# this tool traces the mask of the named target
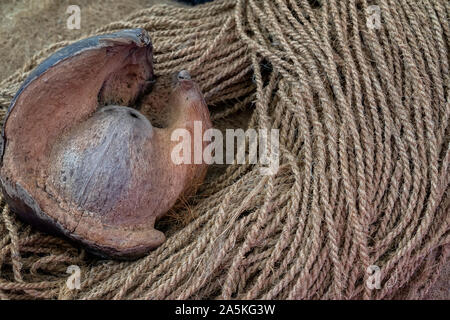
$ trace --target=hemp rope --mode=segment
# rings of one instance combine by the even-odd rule
[[[350,0],[346,1],[276,0],[223,0],[191,8],[180,8],[163,5],[150,7],[96,30],[93,34],[107,33],[126,28],[143,27],[149,31],[155,48],[155,73],[161,75],[187,68],[203,90],[216,128],[275,128],[280,130],[280,168],[274,176],[260,175],[260,165],[212,166],[197,195],[173,209],[159,224],[168,237],[163,245],[140,260],[129,262],[95,259],[62,239],[40,233],[18,221],[2,200],[0,223],[0,299],[235,299],[356,299],[423,298],[436,280],[450,253],[449,217],[450,111],[449,46],[450,2],[443,0]],[[19,70],[0,83],[0,102],[2,119],[13,96],[29,72],[53,52],[72,42],[64,41],[52,45],[38,53]],[[81,269],[81,290],[68,290],[66,268],[77,264]],[[373,264],[380,268],[381,287],[372,291],[366,283],[370,276],[366,269]],[[367,27],[368,8],[377,4],[381,14],[380,29]]]

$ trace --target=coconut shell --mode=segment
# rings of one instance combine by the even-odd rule
[[[0,181],[5,198],[11,208],[21,219],[42,231],[64,236],[84,245],[90,251],[103,257],[131,258],[140,257],[163,243],[165,239],[164,233],[154,229],[154,223],[172,207],[180,196],[189,196],[204,179],[207,164],[176,164],[171,161],[171,152],[177,142],[170,140],[174,129],[184,128],[194,135],[194,122],[199,121],[203,124],[201,134],[211,126],[208,110],[198,86],[192,81],[186,71],[180,72],[177,77],[156,79],[153,73],[151,40],[144,29],[134,29],[85,39],[64,48],[54,54],[37,67],[23,83],[10,105],[2,131]]]

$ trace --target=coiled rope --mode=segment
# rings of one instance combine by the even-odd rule
[[[195,197],[176,210],[161,225],[168,236],[164,244],[144,258],[131,262],[97,260],[63,240],[40,233],[18,221],[2,200],[0,223],[0,299],[195,299],[208,298],[231,299],[356,299],[422,298],[437,278],[448,257],[450,249],[449,188],[450,142],[449,136],[450,94],[449,66],[450,2],[443,0],[350,0],[346,1],[276,0],[223,0],[192,8],[179,8],[163,5],[141,10],[123,20],[96,30],[93,34],[106,33],[125,28],[143,27],[150,32],[155,50],[155,71],[159,76],[187,68],[202,88],[211,111],[215,127],[271,128],[280,129],[280,168],[274,176],[261,176],[259,165],[230,165],[225,168],[212,167],[205,183]],[[0,104],[3,117],[16,90],[32,69],[51,53],[70,42],[58,42],[38,53],[21,69],[0,83]],[[70,264],[81,267],[81,290],[70,290],[66,283]],[[381,20],[377,28],[367,25],[372,6],[378,6]],[[380,284],[376,289],[369,285],[374,267],[379,267]]]

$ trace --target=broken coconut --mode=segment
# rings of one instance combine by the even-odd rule
[[[176,129],[185,129],[193,135],[195,120],[202,123],[202,134],[211,127],[209,112],[199,89],[185,70],[173,77],[154,79],[152,64],[152,47],[148,34],[141,28],[84,39],[58,51],[36,68],[25,81],[12,101],[5,119],[2,136],[0,179],[6,201],[21,219],[43,231],[66,236],[87,246],[89,250],[99,255],[120,258],[132,258],[141,256],[165,241],[165,234],[154,229],[154,223],[172,207],[179,197],[191,195],[206,175],[206,164],[175,164],[171,159],[172,148],[178,143],[171,140],[171,133]]]

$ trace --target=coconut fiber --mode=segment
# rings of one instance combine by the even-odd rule
[[[99,260],[65,240],[41,233],[20,222],[2,201],[0,213],[0,299],[60,298],[81,299],[201,299],[205,298],[282,299],[365,299],[423,298],[446,264],[450,249],[449,185],[450,143],[449,135],[450,93],[449,70],[450,2],[446,0],[350,0],[346,1],[276,0],[241,0],[237,1],[216,1],[200,6],[183,8],[161,5],[138,11],[124,19],[96,30],[95,35],[125,28],[143,27],[149,31],[155,48],[155,73],[160,76],[187,68],[203,90],[216,128],[279,128],[280,166],[276,175],[262,175],[258,164],[217,165],[210,167],[206,180],[195,197],[181,201],[156,227],[165,232],[167,239],[163,245],[137,261]],[[29,72],[53,52],[70,43],[63,40],[39,52],[20,69],[0,83],[0,104],[3,117],[14,94]],[[80,289],[70,289],[67,283],[72,264],[80,268]],[[379,277],[380,283],[374,287],[373,278]]]

